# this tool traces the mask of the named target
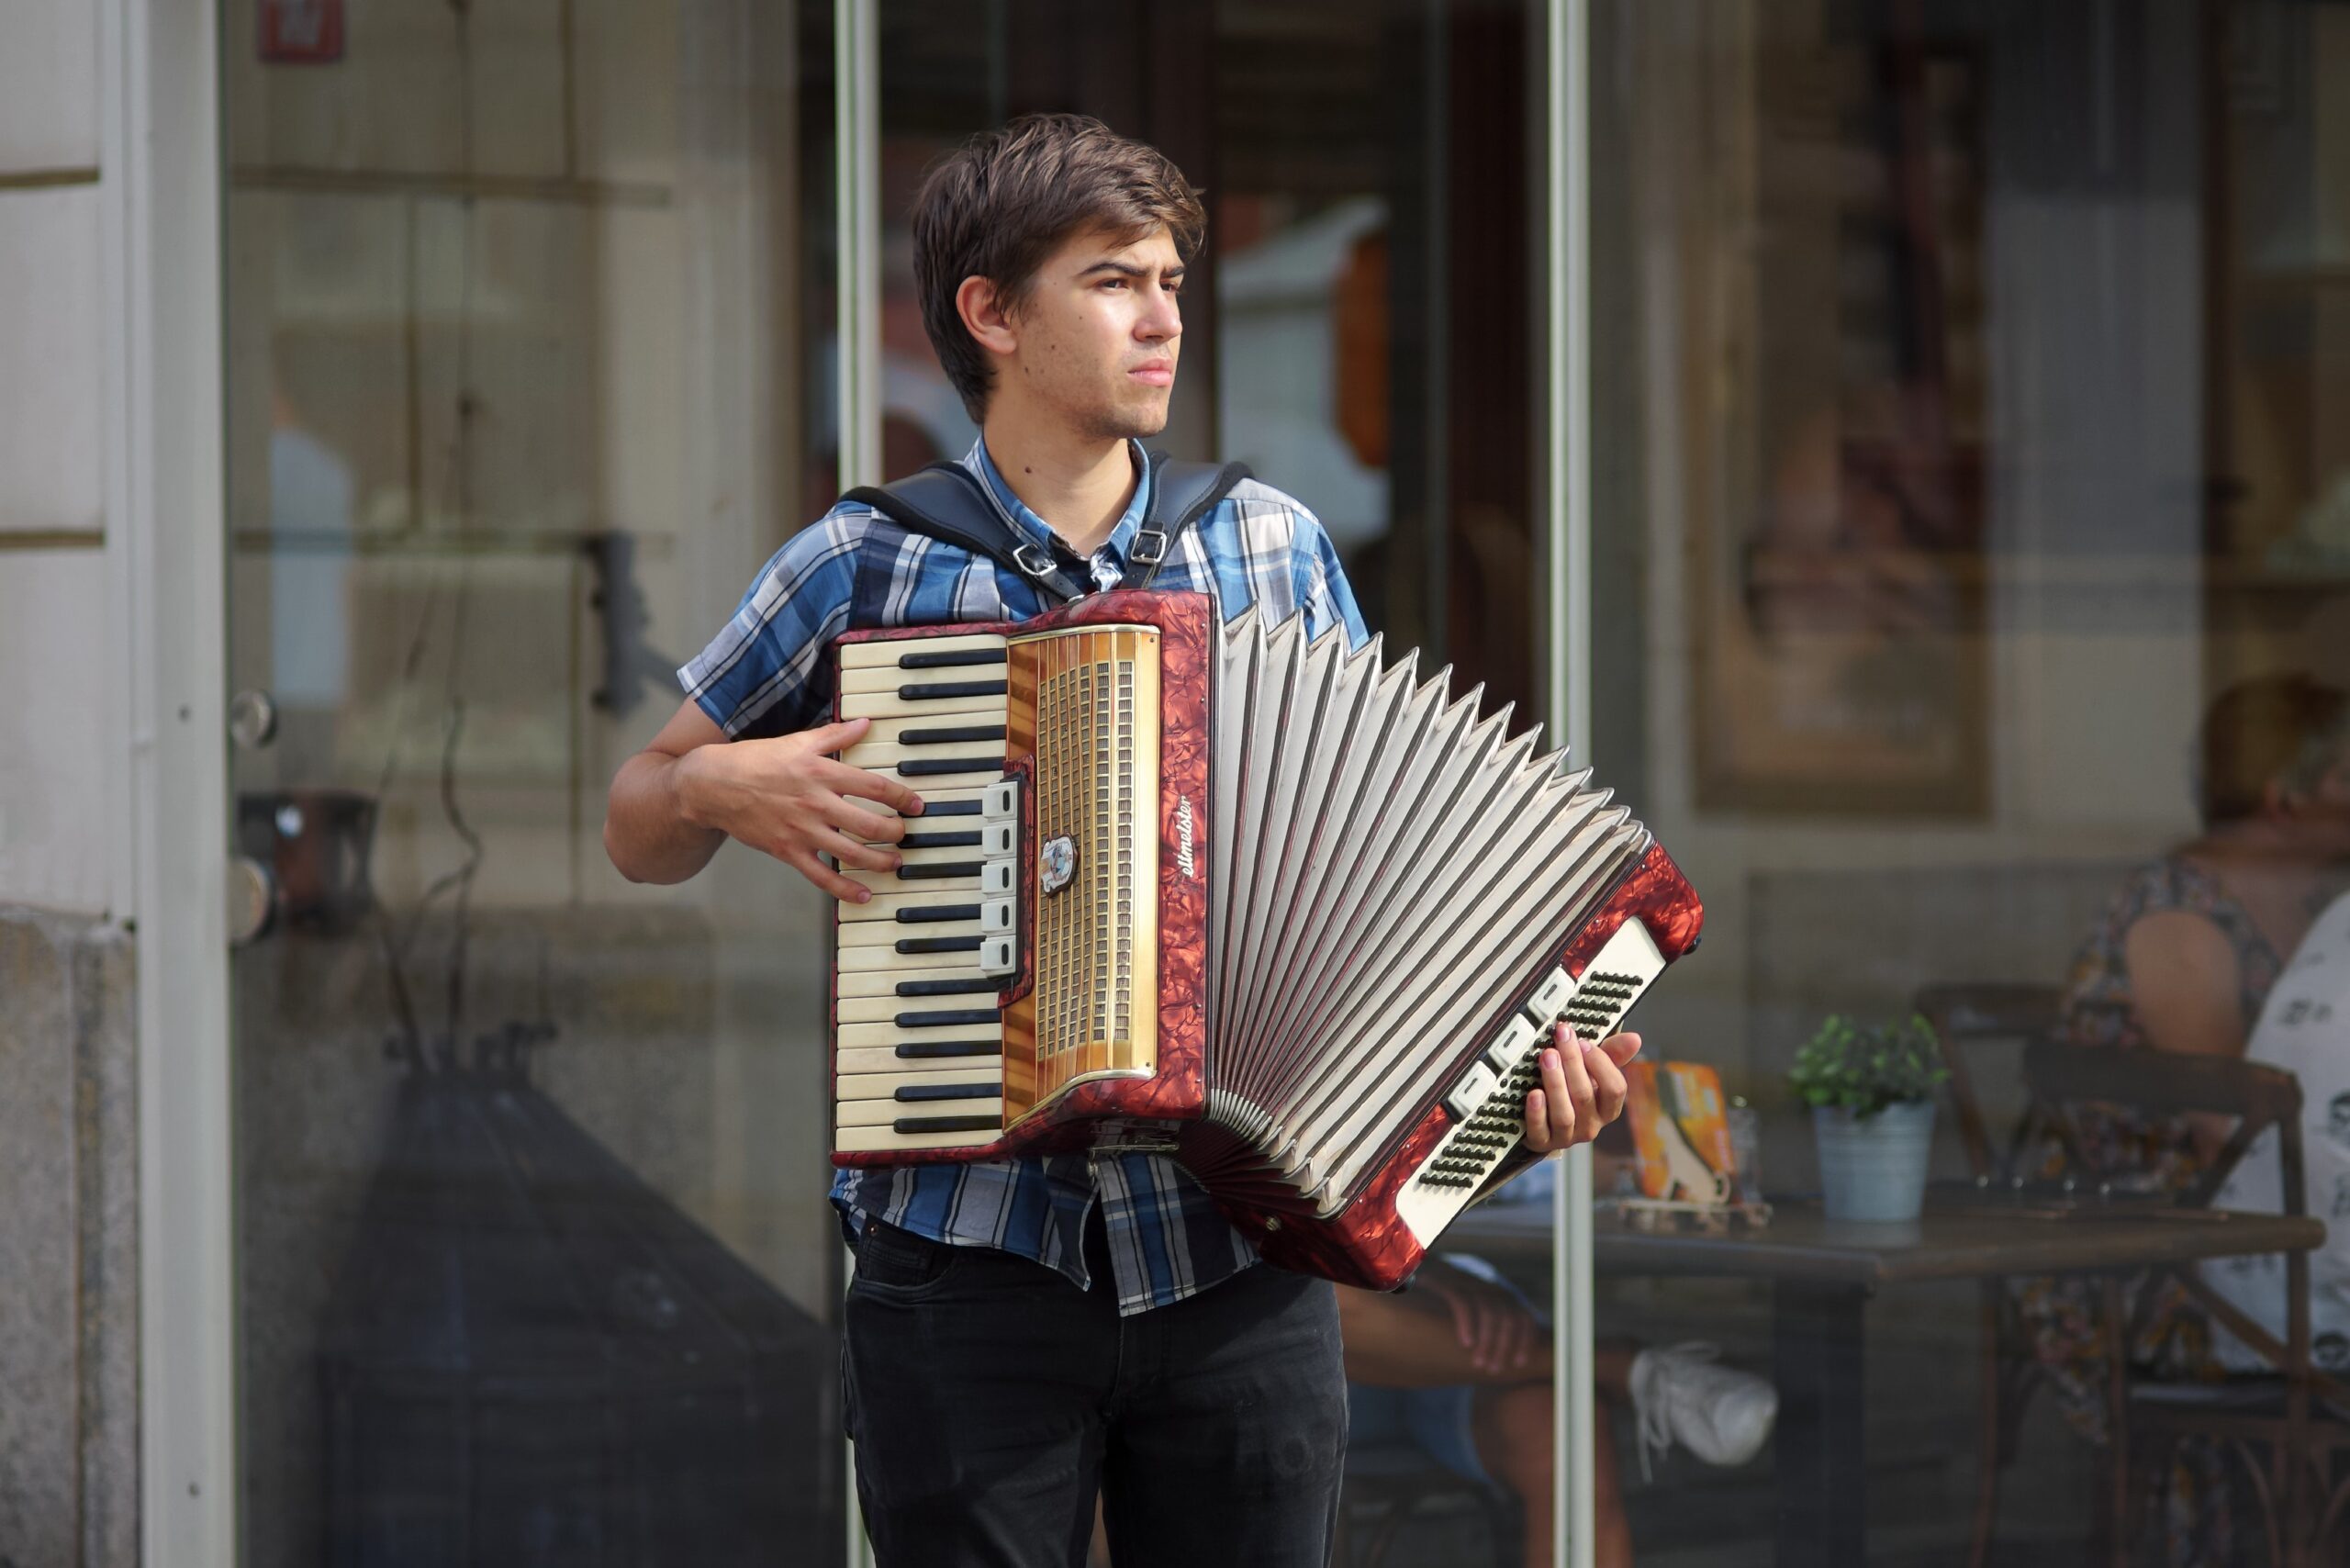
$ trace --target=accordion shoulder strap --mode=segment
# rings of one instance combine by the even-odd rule
[[[1215,464],[1171,460],[1162,452],[1148,454],[1153,479],[1151,504],[1135,540],[1121,588],[1148,588],[1181,534],[1224,500],[1235,487],[1252,476],[1249,468],[1239,463]]]
[[[842,498],[873,507],[900,526],[985,556],[1021,573],[1058,600],[1074,599],[1087,591],[1050,553],[1013,535],[973,475],[958,464],[936,463],[887,486],[853,488]],[[1251,475],[1244,465],[1179,462],[1155,451],[1147,455],[1153,477],[1152,501],[1136,537],[1121,588],[1148,588],[1181,536]]]

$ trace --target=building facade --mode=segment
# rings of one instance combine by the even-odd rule
[[[734,848],[681,889],[630,887],[600,850],[605,783],[674,708],[674,668],[717,632],[764,560],[842,490],[962,452],[976,434],[923,338],[904,213],[926,164],[972,131],[1033,109],[1082,110],[1166,149],[1208,196],[1169,450],[1240,459],[1316,510],[1375,629],[1572,740],[1678,857],[1707,902],[1709,941],[1642,1013],[1648,1038],[1760,1108],[1764,1189],[1812,1189],[1811,1134],[1780,1080],[1823,1014],[1902,1015],[1929,984],[2063,982],[2131,867],[2195,837],[2198,726],[2218,696],[2249,678],[2350,679],[2350,10],[2297,0],[2127,0],[2031,8],[1977,0],[1153,0],[1101,7],[1048,0],[18,0],[0,20],[0,1564],[851,1561],[856,1550],[832,1352],[845,1260],[826,1203],[825,908],[793,878]],[[1565,1162],[1555,1255],[1508,1268],[1567,1346],[1561,1422],[1624,1459],[1568,1440],[1553,1471],[1571,1519],[1621,1518],[1642,1562],[1746,1562],[1786,1509],[1769,1466],[1637,1465],[1628,1410],[1588,1377],[1590,1341],[1702,1338],[1769,1372],[1768,1290],[1595,1271],[1583,1204],[1617,1180],[1606,1157]],[[1871,1309],[1865,1530],[1879,1561],[1958,1562],[1974,1534],[1978,1294],[1964,1282]],[[2098,1452],[2045,1404],[2027,1422],[1998,1525],[2003,1562],[2072,1560],[2095,1530]],[[1388,1562],[1513,1561],[1515,1518],[1467,1488],[1402,1522]],[[1371,1470],[1348,1487],[1359,1542],[1403,1492]],[[1965,1170],[1947,1117],[1936,1169]]]

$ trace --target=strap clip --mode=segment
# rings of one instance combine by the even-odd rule
[[[1021,541],[1014,543],[1012,553],[1014,563],[1028,577],[1040,580],[1046,580],[1057,575],[1058,568],[1049,553],[1025,541]]]
[[[1141,528],[1136,533],[1128,557],[1131,564],[1146,566],[1157,566],[1165,556],[1168,542],[1166,532],[1157,526]]]

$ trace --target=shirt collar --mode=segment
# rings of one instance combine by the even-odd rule
[[[1059,540],[1048,524],[1018,498],[994,464],[981,436],[963,460],[965,466],[979,477],[999,512],[1019,538],[1050,551]],[[1148,510],[1152,479],[1147,454],[1137,441],[1129,439],[1127,443],[1134,467],[1140,478],[1128,507],[1092,557],[1093,564],[1108,563],[1123,571],[1133,542]]]

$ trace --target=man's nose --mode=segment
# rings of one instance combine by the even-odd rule
[[[1163,289],[1152,293],[1150,308],[1144,312],[1137,324],[1137,335],[1148,342],[1160,342],[1170,340],[1180,335],[1181,329],[1179,301],[1174,295]]]

